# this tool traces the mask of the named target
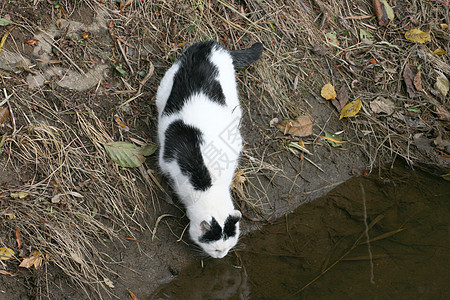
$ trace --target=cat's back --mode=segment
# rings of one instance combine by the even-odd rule
[[[229,107],[234,107],[238,105],[238,99],[234,71],[233,60],[229,52],[221,45],[215,41],[209,41],[196,43],[188,47],[170,69],[166,73],[161,82],[157,95],[156,103],[160,117],[163,117],[181,113],[186,104],[191,103],[196,99],[200,101],[207,99],[210,103],[222,108]]]

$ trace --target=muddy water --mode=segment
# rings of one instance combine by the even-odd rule
[[[171,282],[161,287],[150,299],[347,299],[386,299],[446,299],[450,293],[450,249],[449,232],[450,182],[421,172],[414,172],[402,165],[381,174],[352,179],[330,192],[327,196],[300,207],[293,213],[243,238],[239,245],[240,249],[221,260],[197,261],[183,271]]]

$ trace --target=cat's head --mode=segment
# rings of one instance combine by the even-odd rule
[[[237,210],[233,210],[224,217],[222,216],[210,216],[206,219],[199,221],[195,221],[191,220],[189,231],[192,240],[198,245],[209,255],[214,258],[222,258],[228,254],[229,250],[237,244],[240,232],[239,224],[242,214]]]

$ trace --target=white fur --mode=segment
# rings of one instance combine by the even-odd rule
[[[179,68],[179,63],[175,63],[166,73],[161,82],[157,93],[156,102],[159,114],[158,134],[160,149],[164,148],[165,132],[169,125],[176,120],[180,119],[185,123],[200,129],[204,140],[201,150],[204,162],[211,175],[212,187],[206,191],[199,191],[194,189],[186,176],[182,174],[179,165],[174,161],[167,163],[163,158],[163,150],[159,154],[159,161],[162,171],[174,181],[174,189],[185,205],[190,222],[190,227],[189,231],[192,239],[202,247],[204,251],[213,257],[220,258],[226,255],[230,249],[236,245],[239,235],[239,223],[236,224],[236,235],[227,239],[207,244],[199,242],[199,238],[202,234],[200,223],[205,220],[210,220],[213,216],[222,228],[227,217],[231,215],[240,217],[240,212],[234,209],[230,191],[230,187],[242,147],[242,140],[239,130],[240,119],[242,114],[239,102],[234,69],[231,56],[226,50],[216,48],[209,60],[218,67],[219,73],[217,79],[220,83],[225,97],[226,106],[220,105],[212,101],[202,93],[193,94],[181,111],[170,115],[163,115],[162,113],[171,91],[173,84],[174,76]],[[214,159],[216,149],[220,150],[219,158]]]

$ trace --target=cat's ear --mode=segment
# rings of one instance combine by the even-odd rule
[[[202,221],[200,224],[200,228],[203,233],[204,233],[211,230],[211,225],[206,221]]]
[[[240,220],[242,216],[241,212],[237,210],[233,210],[231,214],[230,215],[235,218],[237,219],[238,222]]]

